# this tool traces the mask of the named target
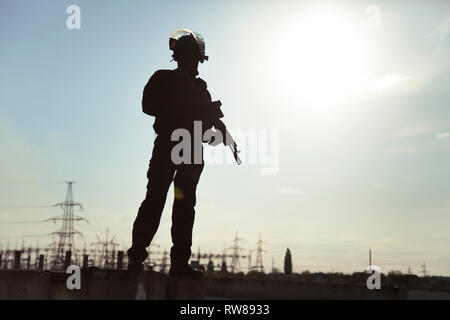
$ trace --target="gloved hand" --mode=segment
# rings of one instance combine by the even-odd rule
[[[226,127],[224,123],[219,119],[217,119],[214,123],[214,128],[221,132],[222,136],[222,141],[224,145],[228,146],[233,144],[233,140]]]
[[[210,103],[210,104],[208,107],[209,110],[207,110],[208,116],[209,118],[214,119],[219,119],[223,117],[225,117],[224,116],[220,108],[222,104],[220,100],[218,100]]]
[[[211,122],[211,128],[207,128],[210,129],[214,126],[214,134],[212,135],[208,135],[208,138],[204,139],[203,142],[207,142],[208,144],[212,146],[216,146],[222,143],[225,144],[225,141],[227,132],[226,127],[223,122],[219,119],[215,119],[217,120]]]

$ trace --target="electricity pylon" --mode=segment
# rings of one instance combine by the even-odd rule
[[[231,256],[232,259],[231,264],[231,271],[232,273],[239,272],[241,268],[240,263],[240,258],[246,256],[242,256],[241,257],[240,252],[245,249],[239,246],[239,242],[243,240],[242,239],[238,237],[238,232],[236,231],[235,237],[233,241],[234,245],[228,249],[230,249],[234,250]]]
[[[82,236],[81,232],[77,231],[74,227],[74,222],[83,220],[88,222],[85,218],[74,215],[74,207],[78,207],[82,210],[83,208],[81,204],[73,201],[73,195],[72,186],[75,181],[67,181],[68,186],[65,201],[54,205],[54,207],[58,206],[63,209],[63,215],[48,219],[45,221],[52,221],[56,224],[56,221],[62,221],[62,225],[61,229],[52,233],[52,235],[60,236],[54,257],[52,269],[55,270],[62,270],[64,265],[65,255],[65,251],[70,251],[76,255],[75,246],[74,235],[78,234]]]
[[[92,243],[91,246],[93,245],[97,245],[101,247],[101,253],[100,257],[99,266],[101,269],[103,261],[106,269],[113,268],[114,268],[114,257],[115,249],[119,244],[114,242],[115,235],[110,239],[112,240],[108,240],[109,234],[109,230],[107,227],[106,232],[106,239],[107,240],[103,241],[96,235],[98,242]]]
[[[267,251],[262,249],[262,244],[264,243],[261,239],[261,234],[259,234],[259,239],[257,242],[257,256],[255,265],[254,269],[259,272],[264,273],[263,261],[262,256],[262,252],[266,252]]]

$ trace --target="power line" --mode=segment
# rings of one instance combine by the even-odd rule
[[[34,205],[8,204],[0,204],[0,209],[30,209],[45,208],[49,208],[57,206],[55,205]]]
[[[0,185],[34,185],[51,184],[59,184],[66,183],[63,181],[2,181],[4,182],[0,182]]]
[[[0,237],[0,239],[9,239],[26,238],[32,238],[43,237],[47,237],[51,235],[52,234],[42,234],[40,235],[30,235],[24,236],[26,235],[16,236],[6,236]]]
[[[40,223],[48,221],[46,220],[27,220],[19,221],[21,220],[14,221],[10,221],[0,220],[0,223]]]

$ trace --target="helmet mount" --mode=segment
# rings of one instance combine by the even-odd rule
[[[172,58],[177,61],[184,58],[184,57],[188,57],[196,59],[202,63],[206,60],[208,60],[208,56],[205,55],[205,43],[201,35],[192,31],[188,29],[177,29],[170,34],[169,41],[169,47],[173,52]]]

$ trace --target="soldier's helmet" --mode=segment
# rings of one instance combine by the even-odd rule
[[[172,56],[177,62],[180,58],[187,57],[193,57],[202,63],[206,60],[208,60],[208,56],[205,55],[205,43],[203,37],[199,34],[187,29],[177,29],[170,34],[169,41],[169,47],[173,52]]]

